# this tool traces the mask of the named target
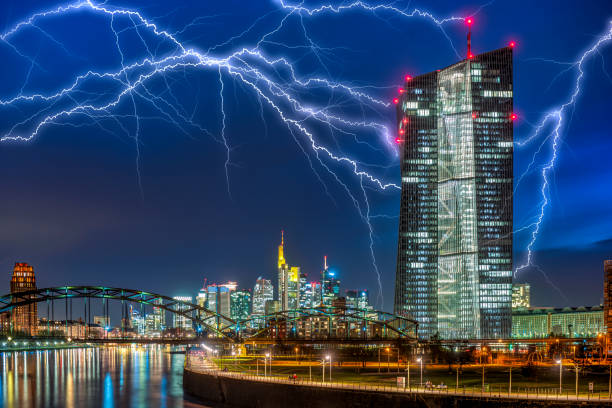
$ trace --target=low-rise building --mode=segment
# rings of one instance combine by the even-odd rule
[[[586,307],[549,308],[528,308],[514,310],[512,316],[512,337],[518,339],[559,337],[585,338],[594,337],[605,332],[603,306],[598,306]]]

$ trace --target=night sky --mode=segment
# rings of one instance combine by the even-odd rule
[[[141,289],[171,295],[195,295],[205,281],[235,280],[250,289],[259,275],[276,281],[276,253],[281,229],[285,230],[286,258],[317,281],[325,254],[339,274],[344,289],[367,288],[376,301],[377,279],[370,257],[368,228],[346,190],[352,191],[363,211],[366,204],[357,178],[348,166],[323,159],[335,177],[318,162],[299,132],[291,131],[275,112],[234,76],[223,75],[223,106],[220,102],[219,70],[215,67],[206,69],[178,69],[154,80],[146,91],[153,102],[145,100],[145,90],[95,118],[79,115],[54,119],[29,142],[0,142],[0,268],[5,273],[0,285],[6,293],[14,261],[33,264],[39,287],[87,284]],[[375,13],[358,9],[334,13],[290,15],[274,1],[156,1],[108,2],[106,7],[136,10],[188,46],[220,59],[243,47],[250,48],[285,17],[284,25],[261,46],[271,58],[287,57],[301,78],[324,78],[352,86],[389,103],[406,73],[416,75],[444,67],[460,60],[443,33],[431,20],[379,10]],[[585,75],[582,90],[568,126],[563,127],[556,168],[551,177],[550,201],[535,247],[535,267],[520,272],[517,281],[532,283],[532,303],[539,306],[594,305],[602,301],[603,259],[612,258],[612,117],[612,43],[607,43],[584,64]],[[612,1],[539,1],[496,1],[481,8],[481,3],[471,2],[458,6],[456,1],[392,3],[407,12],[421,7],[439,18],[474,15],[473,51],[477,53],[501,47],[515,39],[515,141],[528,138],[544,115],[570,98],[578,70],[571,64],[608,29],[612,18]],[[111,27],[118,31],[126,65],[152,55],[162,59],[174,50],[141,25],[136,31],[126,17],[111,18],[88,9],[37,20],[0,44],[0,99],[4,101],[21,94],[53,93],[73,83],[75,77],[90,70],[113,73],[122,66]],[[397,149],[373,129],[339,129],[304,121],[319,142],[340,155],[356,158],[365,170],[386,182],[400,183]],[[392,309],[395,271],[399,193],[364,182],[371,215],[387,215],[373,218],[374,249],[384,292],[384,309]],[[395,108],[355,106],[353,97],[315,87],[300,94],[305,106],[326,107],[345,118],[374,120],[394,129]],[[522,180],[514,195],[514,230],[531,224],[539,212],[542,164],[553,154],[549,138],[535,160],[534,171]],[[30,115],[51,114],[71,102],[67,98],[58,103],[24,102],[0,105],[0,138],[12,130],[26,136],[35,128]],[[3,34],[33,13],[65,3],[5,0],[1,4],[0,23]],[[532,143],[515,149],[515,184],[549,132]],[[460,55],[465,55],[465,24],[460,21],[442,25]],[[90,84],[74,96],[81,101],[107,98],[117,87]],[[523,263],[531,229],[515,234],[514,247],[515,264]],[[226,181],[226,150],[219,138],[224,126],[231,152]],[[137,145],[133,104],[140,117]],[[199,125],[201,129],[179,120],[176,112]],[[287,79],[287,72],[272,74]]]

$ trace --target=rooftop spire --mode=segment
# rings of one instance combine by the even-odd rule
[[[278,247],[278,269],[281,269],[283,265],[287,264],[286,263],[284,256],[284,230],[281,230],[281,243]]]

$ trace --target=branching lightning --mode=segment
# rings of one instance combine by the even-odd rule
[[[0,137],[0,142],[29,142],[51,125],[75,125],[74,121],[84,118],[103,128],[100,118],[111,118],[123,131],[134,139],[136,146],[136,167],[139,187],[142,191],[140,170],[141,116],[138,109],[138,102],[147,102],[158,112],[160,117],[187,133],[186,124],[213,138],[224,146],[226,152],[225,171],[228,193],[231,197],[230,182],[231,149],[227,131],[227,113],[225,107],[225,81],[230,78],[251,89],[259,101],[263,120],[263,105],[267,105],[286,125],[327,194],[331,197],[329,190],[315,163],[344,189],[368,228],[371,258],[379,286],[379,301],[382,302],[382,286],[374,250],[374,232],[371,220],[379,216],[371,214],[366,187],[381,190],[400,190],[399,184],[386,181],[370,172],[369,168],[382,166],[369,165],[325,145],[316,135],[320,126],[324,126],[334,134],[351,136],[355,142],[395,156],[392,133],[388,129],[387,122],[366,117],[380,118],[390,104],[368,93],[365,88],[333,81],[325,77],[300,77],[295,64],[288,57],[274,57],[265,52],[265,44],[285,45],[273,38],[295,16],[303,32],[305,45],[287,47],[303,47],[316,56],[324,71],[328,71],[320,54],[326,50],[317,45],[308,34],[304,20],[323,13],[341,13],[353,10],[392,14],[406,18],[416,17],[426,19],[439,28],[455,49],[443,28],[448,23],[463,21],[464,17],[437,18],[431,13],[416,9],[408,11],[389,5],[371,6],[361,1],[339,6],[325,5],[311,9],[281,1],[278,11],[283,14],[279,23],[271,30],[262,35],[253,47],[243,47],[224,54],[212,54],[217,50],[232,44],[253,29],[255,25],[272,13],[259,17],[247,30],[203,52],[187,45],[178,37],[201,20],[196,20],[173,33],[160,28],[137,11],[112,7],[106,4],[86,0],[35,13],[15,25],[0,36],[17,54],[30,60],[32,66],[38,64],[10,42],[12,38],[31,28],[42,30],[36,25],[39,21],[85,10],[108,17],[120,58],[120,70],[107,72],[91,70],[77,76],[70,85],[55,92],[24,94],[23,89],[16,96],[0,100],[0,106],[11,107],[26,104],[42,106],[32,114],[12,124]],[[173,94],[164,74],[187,69],[216,70],[218,75],[221,130],[217,136],[193,120]],[[304,104],[302,96],[315,89],[329,94],[340,93],[363,112],[362,117],[352,117],[343,112],[340,105]],[[132,63],[127,63],[121,42],[121,35],[128,30],[134,30],[147,52],[147,56]],[[171,46],[172,50],[157,58],[143,34],[142,29]],[[161,78],[166,82],[167,95],[155,94],[148,88],[155,78]],[[107,86],[106,98],[89,96],[85,89],[92,84]],[[353,172],[358,186],[357,191],[331,165]],[[113,112],[125,99],[131,102],[132,112],[129,116]],[[378,136],[373,140],[364,140],[356,132],[367,132]],[[130,131],[121,121],[131,117],[134,130]],[[67,52],[66,48],[45,31],[46,35]],[[383,144],[383,150],[374,146]],[[281,70],[289,76],[280,75]]]
[[[384,13],[402,18],[420,18],[433,24],[449,42],[455,53],[459,54],[444,28],[448,24],[464,21],[465,16],[436,17],[432,13],[419,9],[407,10],[388,4],[371,5],[360,1],[338,5],[326,4],[310,9],[302,3],[292,4],[284,0],[278,0],[278,8],[258,18],[246,30],[202,51],[190,45],[181,37],[208,17],[198,17],[184,27],[172,31],[163,29],[138,11],[85,0],[34,13],[5,32],[0,37],[18,56],[27,59],[31,63],[30,71],[35,67],[42,70],[38,62],[21,51],[13,39],[27,30],[37,30],[68,54],[68,49],[48,32],[39,27],[39,21],[63,17],[77,11],[84,11],[108,18],[120,59],[117,70],[102,71],[91,69],[74,77],[70,84],[53,92],[25,93],[28,78],[17,95],[0,99],[0,109],[25,108],[31,110],[0,131],[0,142],[29,142],[53,125],[81,127],[88,121],[108,133],[103,120],[109,120],[135,141],[138,185],[143,192],[140,168],[142,133],[141,122],[151,116],[138,107],[144,103],[156,112],[154,117],[170,123],[186,135],[198,132],[211,138],[225,149],[224,165],[227,189],[231,198],[230,177],[232,144],[229,139],[228,124],[231,119],[226,108],[227,88],[231,81],[250,91],[258,101],[262,120],[265,127],[264,111],[272,112],[287,128],[327,195],[332,199],[324,174],[343,189],[368,228],[371,262],[378,278],[379,300],[382,305],[382,286],[374,249],[374,231],[371,220],[390,216],[372,214],[367,190],[398,191],[401,186],[373,173],[371,169],[387,167],[381,164],[373,165],[346,154],[335,144],[327,142],[321,135],[325,129],[333,139],[349,136],[353,142],[389,156],[389,162],[393,163],[397,155],[393,143],[395,131],[389,129],[389,103],[369,92],[375,88],[332,81],[330,76],[304,76],[299,73],[298,63],[287,56],[278,56],[268,51],[270,45],[290,50],[301,49],[315,56],[324,72],[329,73],[323,57],[329,50],[317,45],[308,33],[305,21],[323,14],[340,14],[349,12]],[[584,75],[583,63],[609,41],[611,33],[607,32],[573,64],[578,71],[575,88],[569,100],[546,115],[529,138],[517,144],[521,146],[546,135],[537,155],[546,141],[550,139],[554,154],[542,169],[542,198],[539,219],[524,228],[533,228],[526,263],[516,268],[516,273],[532,264],[532,253],[548,203],[549,175],[556,163],[558,147],[562,132],[580,94],[580,87]],[[220,130],[217,134],[194,120],[197,105],[190,112],[172,92],[172,84],[167,78],[168,73],[202,71],[217,75]],[[127,32],[136,33],[147,55],[132,61],[126,57],[120,36]],[[240,39],[253,32],[256,26],[273,15],[281,15],[280,21],[270,30],[259,36],[252,46],[235,46]],[[294,23],[302,30],[304,44],[296,45],[285,44],[276,38],[286,26]],[[328,103],[306,102],[313,91],[326,94]],[[158,79],[164,82],[166,92],[156,92],[152,86]],[[126,101],[131,107],[129,114],[119,113]],[[88,92],[89,87],[106,89],[101,93]],[[347,179],[342,174],[349,171],[355,179]],[[342,104],[335,101],[336,95],[342,95]]]
[[[531,237],[526,248],[527,254],[525,262],[517,267],[514,272],[515,276],[521,271],[532,266],[542,273],[549,284],[557,288],[543,270],[533,263],[533,249],[539,235],[543,220],[550,202],[550,177],[556,166],[559,154],[559,148],[562,141],[563,130],[567,129],[577,102],[582,92],[582,87],[585,75],[584,64],[593,56],[599,54],[600,50],[612,40],[612,21],[607,30],[596,39],[592,46],[585,50],[575,62],[571,63],[571,67],[576,69],[576,75],[573,88],[567,100],[547,113],[535,127],[534,131],[525,141],[517,142],[517,146],[523,146],[544,135],[544,139],[534,154],[532,159],[524,173],[519,178],[517,184],[531,171],[538,156],[546,142],[550,140],[552,153],[550,157],[541,168],[541,178],[542,182],[540,191],[541,197],[537,219],[522,229],[531,228]],[[558,63],[565,65],[567,63]]]

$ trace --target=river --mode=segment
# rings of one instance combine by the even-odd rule
[[[183,395],[182,379],[184,355],[169,347],[162,346],[134,347],[103,347],[42,351],[8,352],[0,353],[0,407],[65,407],[69,408],[94,407],[195,407],[205,407],[196,401]]]

